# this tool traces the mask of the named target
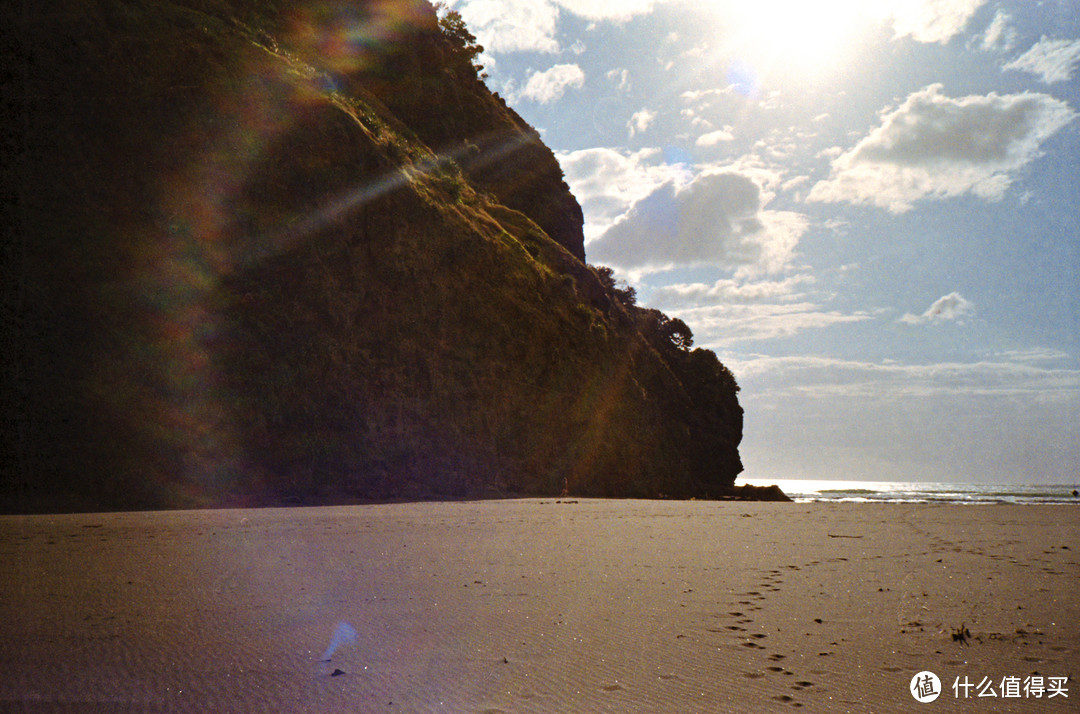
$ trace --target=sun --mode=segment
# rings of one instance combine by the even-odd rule
[[[854,50],[872,20],[865,0],[723,0],[712,4],[725,52],[739,62],[750,63],[764,76],[795,78],[807,78],[825,75],[835,70],[851,59]]]

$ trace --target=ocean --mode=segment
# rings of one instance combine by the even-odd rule
[[[984,504],[1059,504],[1080,505],[1080,484],[992,484],[958,483],[884,482],[874,481],[775,479],[760,478],[740,479],[736,483],[758,486],[777,485],[795,502],[903,503],[939,503],[979,505]]]

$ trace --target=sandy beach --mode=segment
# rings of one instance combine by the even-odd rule
[[[1077,711],[1080,697],[1074,677],[1080,670],[1080,509],[1067,506],[990,506],[756,503],[531,499],[310,508],[2,517],[0,529],[0,710],[20,712],[601,712],[836,711]],[[942,692],[936,702],[921,705],[910,692],[911,679],[922,670],[937,674]]]

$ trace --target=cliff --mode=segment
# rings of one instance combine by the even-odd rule
[[[336,502],[360,499],[534,494],[720,496],[728,493],[738,472],[742,416],[735,380],[711,352],[695,349],[685,324],[634,305],[633,294],[584,261],[581,211],[536,132],[478,80],[473,41],[461,25],[439,20],[427,2],[400,0],[323,4],[232,0],[75,0],[56,8],[3,9],[5,134],[4,343],[5,464],[0,483],[0,509],[8,511]]]

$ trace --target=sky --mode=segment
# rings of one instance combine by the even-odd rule
[[[753,0],[749,2],[664,0],[451,0],[481,44],[487,84],[534,126],[557,155],[571,189],[584,208],[587,261],[609,267],[637,290],[638,302],[684,320],[695,333],[695,346],[713,349],[736,376],[745,413],[743,477],[1074,484],[1080,477],[1080,0]]]

